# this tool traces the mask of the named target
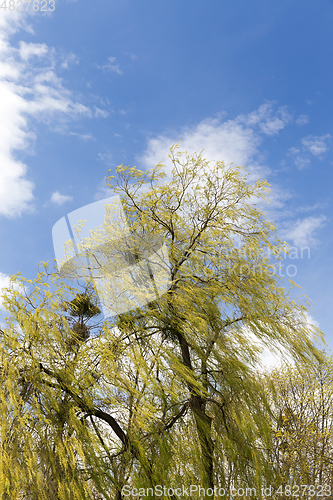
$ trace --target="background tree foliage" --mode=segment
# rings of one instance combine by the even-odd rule
[[[276,472],[277,484],[304,485],[314,485],[317,492],[322,485],[329,485],[333,492],[333,369],[332,358],[326,358],[323,362],[308,366],[288,366],[283,369],[273,371],[269,376],[271,384],[269,391],[272,402],[271,406],[275,418],[272,422],[273,436],[272,447],[269,454],[269,459]]]
[[[297,360],[307,363],[322,357],[313,344],[313,333],[319,331],[309,326],[304,305],[291,298],[274,273],[272,255],[277,259],[285,247],[275,236],[275,229],[255,204],[266,196],[268,185],[263,180],[251,185],[242,167],[226,166],[222,161],[211,165],[199,154],[181,154],[176,147],[169,150],[173,168],[171,181],[164,182],[162,165],[147,172],[119,165],[116,177],[109,177],[106,182],[121,198],[131,233],[142,238],[151,234],[164,239],[168,249],[171,280],[168,292],[145,306],[102,322],[93,283],[86,281],[83,292],[45,267],[34,282],[16,276],[14,282],[23,286],[10,289],[4,299],[8,319],[1,332],[1,416],[0,495],[5,498],[72,500],[122,498],[123,485],[148,488],[160,484],[168,486],[200,484],[205,487],[227,487],[237,484],[259,487],[272,479],[277,469],[266,460],[276,434],[272,434],[272,414],[265,384],[256,369],[259,353],[254,338],[269,346],[283,347]]]

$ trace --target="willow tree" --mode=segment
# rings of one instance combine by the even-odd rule
[[[81,297],[55,274],[40,273],[29,295],[20,288],[13,289],[5,301],[9,317],[1,337],[2,375],[6,388],[2,401],[2,470],[8,471],[9,464],[14,463],[9,481],[2,480],[2,491],[7,494],[14,485],[19,492],[33,487],[42,493],[46,475],[40,468],[46,460],[59,500],[91,498],[94,490],[104,498],[121,498],[123,486],[151,487],[153,497],[156,485],[195,485],[199,476],[203,488],[230,487],[240,483],[259,487],[274,472],[269,468],[266,452],[271,438],[269,408],[264,389],[256,373],[260,350],[255,339],[265,345],[286,351],[295,359],[308,362],[321,357],[313,342],[321,333],[308,323],[305,306],[292,297],[277,277],[274,267],[286,246],[275,237],[275,229],[256,204],[267,197],[268,185],[265,181],[250,182],[244,169],[219,162],[211,164],[199,154],[187,155],[174,147],[169,151],[173,167],[171,180],[166,180],[162,164],[147,172],[121,165],[106,181],[113,193],[120,196],[129,230],[122,241],[101,244],[100,231],[92,231],[82,244],[89,262],[95,265],[94,273],[81,275],[101,294],[101,287],[96,280],[108,274],[110,258],[119,246],[130,268],[147,254],[145,244],[138,249],[138,243],[153,238],[164,242],[168,255],[163,264],[151,261],[140,277],[136,272],[129,295],[139,297],[145,294],[145,286],[156,292],[158,267],[167,267],[169,279],[163,293],[146,293],[146,304],[116,313],[99,327],[94,338],[90,338],[85,328],[74,328],[64,310],[69,303],[74,321]],[[101,300],[105,303],[116,295],[109,282]],[[9,428],[14,436],[10,442],[4,437]],[[32,447],[31,428],[38,438]],[[26,472],[24,481],[18,472],[22,466]],[[64,422],[59,432],[59,410]],[[53,279],[51,290],[47,279]]]
[[[179,413],[186,407],[192,414],[200,446],[202,482],[207,488],[225,482],[223,468],[214,464],[214,455],[218,460],[231,458],[237,465],[237,471],[244,472],[249,480],[259,480],[265,468],[265,459],[260,454],[260,439],[268,435],[264,416],[265,399],[253,371],[258,354],[254,339],[269,347],[283,348],[296,359],[308,360],[319,355],[312,342],[315,329],[308,324],[305,306],[291,298],[276,276],[276,262],[272,262],[272,254],[278,260],[285,248],[284,244],[275,237],[275,229],[256,205],[267,194],[268,184],[263,180],[250,185],[243,169],[227,166],[222,162],[211,164],[200,155],[185,155],[172,148],[169,155],[173,164],[172,181],[162,183],[164,173],[161,165],[148,172],[122,166],[117,168],[117,176],[108,177],[107,183],[122,199],[126,214],[133,231],[138,234],[150,233],[162,236],[168,245],[171,277],[171,284],[167,292],[160,300],[150,303],[145,313],[146,325],[154,325],[163,335],[174,356],[170,358],[175,376],[183,381],[187,396]],[[151,188],[143,194],[141,189],[148,182]],[[135,324],[136,313],[130,313],[131,325]]]

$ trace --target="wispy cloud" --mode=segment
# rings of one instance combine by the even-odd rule
[[[309,123],[309,116],[307,115],[300,115],[296,120],[296,124],[300,125],[304,125],[308,123]]]
[[[294,158],[294,162],[298,169],[303,170],[311,165],[311,159],[314,156],[323,161],[323,156],[329,149],[329,145],[331,138],[330,134],[326,134],[321,136],[315,136],[311,135],[303,138],[299,147],[293,147],[289,149],[289,155],[292,155]]]
[[[168,160],[168,151],[171,145],[181,140],[180,150],[191,152],[204,150],[203,155],[209,160],[218,161],[223,160],[227,163],[233,162],[238,165],[245,165],[251,174],[257,175],[266,175],[269,171],[268,167],[264,165],[259,153],[259,148],[265,137],[275,135],[291,121],[291,116],[286,107],[274,108],[274,103],[269,102],[263,104],[259,109],[246,115],[239,115],[235,119],[225,120],[225,115],[215,118],[208,118],[193,127],[184,128],[178,132],[167,132],[159,136],[150,138],[145,152],[138,159],[144,167],[150,168],[162,161],[166,165],[168,175],[171,171],[172,165]]]
[[[32,58],[35,57],[40,58],[49,54],[50,50],[46,44],[31,43],[27,43],[23,41],[22,41],[20,42],[19,43],[19,54],[21,58],[23,61],[27,61]]]
[[[299,170],[303,170],[310,166],[311,161],[310,158],[309,158],[302,156],[298,155],[294,158],[294,162],[295,164]]]
[[[328,151],[328,147],[327,143],[330,139],[332,137],[328,134],[319,137],[315,136],[309,136],[305,138],[302,139],[302,144],[305,150],[306,150],[310,151],[313,155],[318,156]]]
[[[316,203],[312,205],[299,206],[297,209],[298,212],[309,212],[314,211],[320,209],[322,210],[328,206],[328,202],[327,201],[325,202]]]
[[[98,153],[98,159],[103,162],[107,165],[109,166],[113,164],[113,155],[109,152],[105,152],[107,153]]]
[[[91,110],[78,101],[68,89],[64,87],[62,80],[57,73],[57,63],[54,49],[50,48],[45,44],[20,42],[17,48],[10,44],[11,36],[16,33],[23,27],[29,29],[23,18],[15,11],[6,16],[2,13],[0,17],[0,174],[0,215],[11,217],[17,216],[30,209],[33,198],[34,184],[27,177],[28,173],[27,165],[17,159],[17,152],[27,150],[31,147],[36,136],[34,132],[32,119],[53,125],[59,120],[69,120],[78,116],[92,116]]]
[[[105,71],[110,71],[115,73],[119,75],[123,75],[123,72],[120,67],[119,64],[116,63],[116,57],[112,57],[114,56],[108,58],[107,63],[101,66],[97,65],[95,66],[99,69],[101,69]]]
[[[246,115],[240,115],[237,119],[239,122],[251,127],[257,125],[261,131],[265,134],[270,136],[278,134],[285,126],[291,122],[292,116],[288,110],[286,106],[279,107],[277,111],[274,111],[273,102],[267,102],[260,106],[258,110],[253,112]]]
[[[68,195],[63,195],[58,192],[60,191],[57,191],[53,193],[52,194],[50,201],[55,204],[60,206],[69,201],[73,201],[73,197]]]
[[[325,224],[327,220],[326,216],[322,215],[318,216],[311,216],[295,221],[289,222],[288,227],[281,231],[281,237],[299,247],[307,247],[312,246],[318,243],[318,241],[315,237],[315,233],[322,228]]]
[[[109,116],[109,112],[105,110],[101,109],[97,107],[95,109],[95,117],[98,118],[107,118]]]
[[[125,52],[126,55],[129,56],[131,60],[136,60],[138,56],[136,54]]]
[[[86,134],[82,134],[73,132],[70,132],[69,135],[75,136],[84,141],[93,140],[94,140],[94,138],[91,133]]]
[[[62,62],[60,67],[63,69],[68,69],[70,65],[75,64],[79,64],[79,60],[78,56],[72,53],[68,53],[70,54],[65,54],[62,59],[63,59],[63,62]]]

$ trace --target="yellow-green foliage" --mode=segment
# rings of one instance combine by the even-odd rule
[[[268,465],[267,452],[272,443],[271,420],[265,387],[255,371],[259,353],[251,338],[255,336],[267,345],[285,348],[296,359],[311,362],[321,356],[313,344],[313,330],[309,327],[304,306],[291,298],[273,272],[272,255],[277,259],[287,246],[275,238],[275,229],[254,203],[266,197],[268,186],[265,180],[250,184],[243,169],[218,162],[210,165],[200,154],[181,154],[175,146],[169,153],[173,164],[172,179],[166,182],[160,165],[148,172],[123,166],[117,167],[117,186],[112,187],[113,177],[107,178],[107,184],[120,194],[131,233],[140,236],[152,234],[164,238],[169,254],[171,282],[167,293],[145,306],[118,316],[112,321],[99,322],[99,307],[90,282],[91,301],[82,305],[83,293],[45,268],[33,282],[16,275],[14,287],[4,295],[7,318],[0,335],[1,416],[0,497],[14,499],[51,499],[68,500],[121,498],[119,492],[126,483],[138,487],[190,485],[196,480],[206,487],[242,484],[261,486],[275,471]],[[78,317],[90,333],[80,337],[73,326]],[[94,249],[93,234],[90,248]],[[139,190],[147,184],[148,190]]]
[[[332,358],[327,357],[321,362],[308,366],[296,365],[273,371],[268,378],[271,386],[268,390],[270,395],[273,414],[272,427],[274,431],[274,436],[269,455],[272,468],[275,468],[277,476],[282,484],[301,485],[313,485],[317,487],[317,492],[320,485],[332,485],[333,469],[332,459],[333,447],[333,423],[332,419],[333,407],[333,367]]]

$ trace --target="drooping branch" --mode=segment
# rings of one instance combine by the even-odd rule
[[[52,387],[59,388],[71,396],[79,408],[88,416],[94,416],[102,420],[108,424],[124,446],[125,449],[129,449],[133,455],[145,469],[149,477],[151,476],[151,465],[148,459],[142,455],[139,449],[133,441],[129,439],[128,435],[123,430],[113,416],[89,403],[85,401],[64,381],[60,375],[51,371],[40,363],[39,365],[41,370],[46,374],[57,381],[59,385],[43,379],[43,383]]]

